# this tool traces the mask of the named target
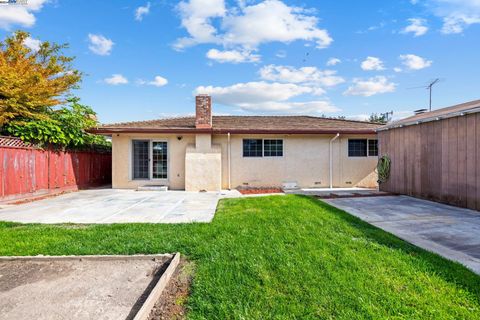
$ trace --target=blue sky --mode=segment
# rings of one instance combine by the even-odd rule
[[[73,93],[97,111],[102,122],[132,121],[194,113],[194,93],[208,93],[213,96],[214,112],[218,114],[302,114],[336,116],[343,115],[359,120],[370,114],[393,110],[396,117],[404,116],[413,110],[428,106],[428,91],[418,87],[437,77],[443,79],[434,89],[434,108],[479,99],[480,0],[318,1],[290,1],[284,0],[248,1],[200,0],[166,1],[63,1],[28,0],[28,6],[0,5],[0,30],[2,39],[16,29],[31,32],[30,46],[34,48],[38,39],[71,44],[66,54],[76,56],[75,67],[86,74],[79,90]]]

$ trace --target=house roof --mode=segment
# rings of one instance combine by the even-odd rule
[[[103,125],[90,131],[97,134],[128,133],[226,133],[242,133],[246,134],[250,133],[263,134],[275,133],[296,134],[331,134],[340,133],[363,134],[374,134],[381,124],[368,122],[327,118],[308,116],[213,116],[213,124],[212,129],[197,129],[195,126],[195,117],[187,117],[160,119],[147,121],[129,122]]]
[[[480,99],[456,105],[419,114],[388,124],[382,127],[377,130],[378,131],[386,130],[395,128],[418,124],[426,122],[435,121],[447,118],[464,115],[469,113],[473,113],[480,112]]]

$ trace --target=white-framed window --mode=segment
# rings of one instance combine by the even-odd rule
[[[131,176],[133,180],[168,180],[168,142],[165,140],[156,140],[134,139],[131,144],[131,160]]]
[[[378,156],[378,139],[348,139],[348,157],[361,157],[374,156]]]
[[[243,157],[283,157],[284,153],[284,145],[282,139],[243,139]]]

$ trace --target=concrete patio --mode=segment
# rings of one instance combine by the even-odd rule
[[[446,205],[405,196],[385,196],[383,197],[355,198],[331,199],[324,201],[355,216],[371,224],[387,231],[415,245],[443,256],[448,259],[460,262],[480,275],[480,212]]]
[[[218,201],[222,196],[233,196],[225,193],[208,192],[202,193],[197,192],[171,191],[164,192],[158,191],[142,191],[111,189],[95,189],[75,192],[25,204],[4,206],[0,208],[0,221],[9,221],[25,223],[129,223],[172,223],[209,222],[213,219]]]

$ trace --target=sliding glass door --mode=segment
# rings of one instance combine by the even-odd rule
[[[164,141],[136,140],[132,140],[132,178],[135,180],[162,179],[164,180],[168,178],[168,143]]]
[[[150,179],[149,160],[149,140],[132,140],[132,152],[133,160],[132,158],[133,179]]]
[[[167,142],[152,141],[152,164],[153,174],[152,179],[167,179],[167,168],[168,164],[167,151]]]

